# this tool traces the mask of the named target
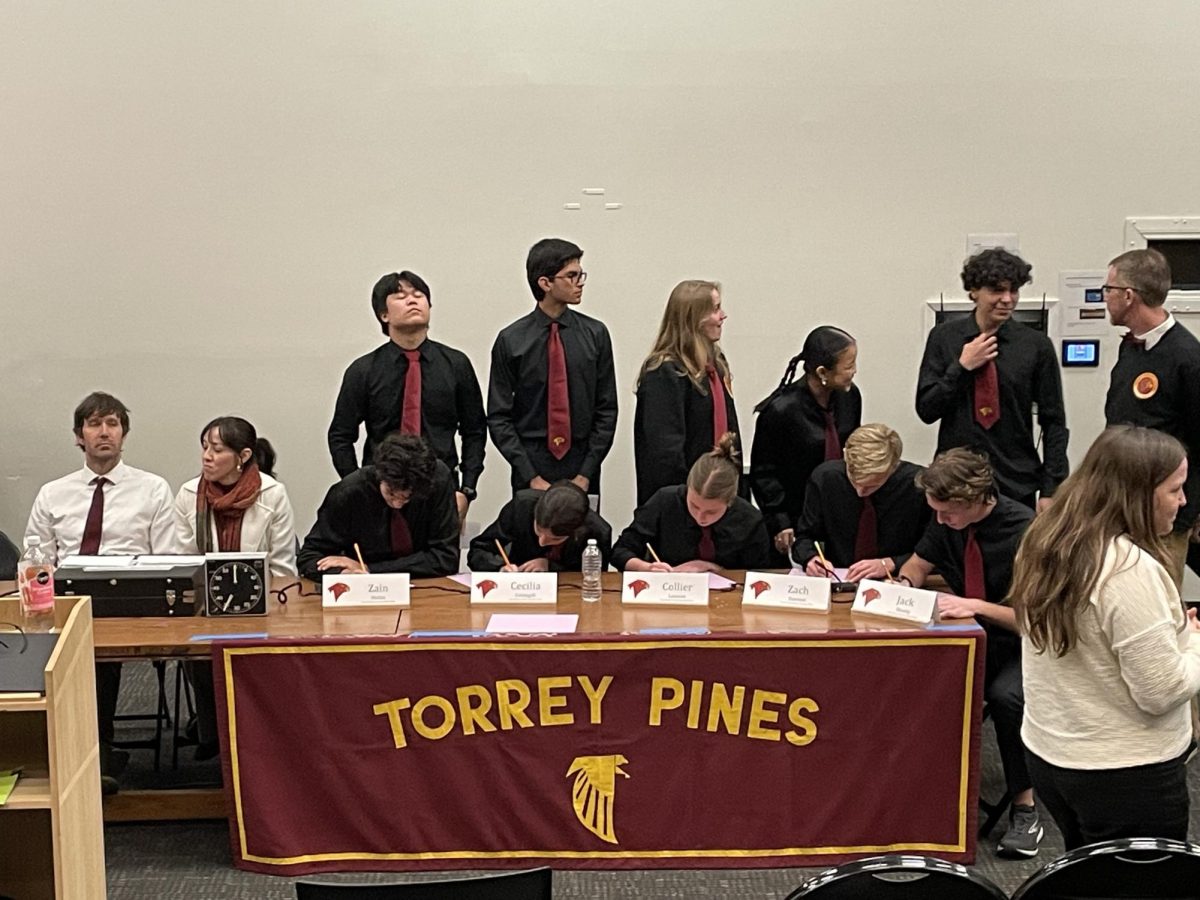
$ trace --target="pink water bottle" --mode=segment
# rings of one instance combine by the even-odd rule
[[[26,549],[18,564],[18,584],[22,614],[27,623],[32,625],[49,620],[49,624],[53,625],[55,588],[54,583],[54,567],[48,554],[42,549],[40,536],[28,536]]]

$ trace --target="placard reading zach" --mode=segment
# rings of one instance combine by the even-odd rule
[[[406,573],[389,574],[327,574],[322,577],[322,607],[329,608],[371,607],[378,606],[405,607],[410,606],[410,576]]]
[[[832,582],[826,578],[747,571],[742,606],[754,606],[781,609],[792,609],[804,611],[828,612],[830,608]]]
[[[472,574],[471,603],[481,605],[500,605],[509,604],[554,606],[557,601],[557,573],[549,572],[477,572]]]
[[[863,580],[860,585],[851,611],[927,624],[931,622],[936,605],[937,592],[913,588],[903,583],[892,583],[869,580]]]
[[[707,606],[709,601],[709,578],[707,573],[641,572],[627,572],[623,574],[622,604],[631,605]]]

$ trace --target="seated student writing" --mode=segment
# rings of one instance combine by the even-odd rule
[[[738,495],[739,469],[734,434],[728,431],[721,438],[716,448],[698,459],[692,465],[685,484],[660,488],[634,513],[634,521],[623,532],[613,549],[613,566],[622,571],[698,572],[767,567],[770,559],[770,543],[761,513]]]
[[[329,489],[298,557],[300,575],[316,581],[325,573],[363,574],[355,549],[360,550],[368,571],[379,573],[406,572],[415,577],[439,577],[457,572],[459,527],[453,475],[445,463],[436,458],[424,440],[417,435],[392,433],[375,448],[373,464],[354,471]]]
[[[511,571],[534,572],[581,571],[582,554],[589,538],[597,541],[605,567],[611,554],[611,528],[600,516],[591,510],[586,492],[574,483],[566,480],[554,483],[547,491],[521,489],[502,509],[497,520],[471,542],[468,557],[468,567],[474,571]],[[503,559],[496,545],[504,547],[508,560]]]
[[[900,436],[885,424],[866,424],[853,431],[844,445],[844,459],[821,463],[810,476],[791,558],[811,576],[820,577],[828,575],[815,546],[820,541],[827,561],[833,566],[848,566],[847,581],[885,578],[904,565],[928,524],[930,513],[924,494],[913,481],[924,468],[901,459],[903,446]]]

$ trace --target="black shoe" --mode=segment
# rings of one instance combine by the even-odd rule
[[[997,855],[1010,858],[1027,858],[1036,856],[1044,833],[1036,808],[1032,805],[1024,805],[1012,804],[1010,811],[1010,825],[1000,840],[997,849]]]
[[[197,742],[194,754],[194,759],[198,762],[213,759],[219,755],[219,743],[214,741],[212,742]]]
[[[126,768],[130,759],[130,755],[128,751],[115,748],[112,745],[101,743],[99,761],[102,775],[114,777],[118,777]]]
[[[100,775],[100,783],[102,796],[113,796],[119,792],[119,784],[116,778],[109,775]]]

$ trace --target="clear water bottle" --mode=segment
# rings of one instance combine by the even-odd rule
[[[53,625],[55,588],[54,583],[54,568],[50,556],[42,549],[40,536],[29,536],[25,551],[17,566],[17,578],[22,616],[25,621],[25,628],[33,630],[47,630]]]
[[[601,582],[602,558],[599,548],[595,539],[589,539],[582,556],[582,599],[586,602],[595,602],[600,600],[602,589]]]

